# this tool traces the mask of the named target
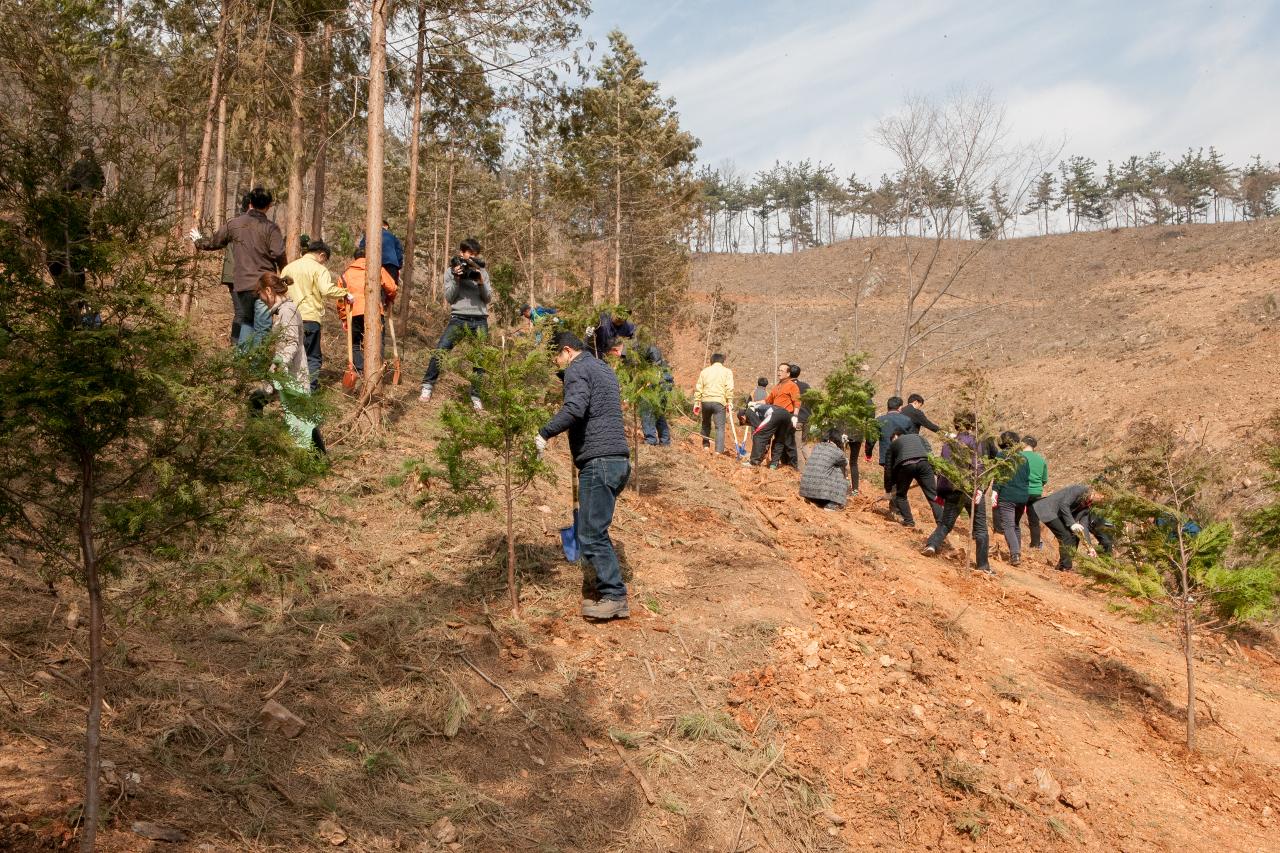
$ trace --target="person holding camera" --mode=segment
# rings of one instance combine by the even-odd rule
[[[451,258],[445,275],[443,291],[450,308],[450,316],[442,335],[436,352],[432,356],[423,379],[419,400],[425,402],[431,399],[434,386],[439,377],[439,352],[451,350],[466,332],[487,333],[489,305],[494,296],[490,275],[480,254],[481,246],[474,238],[468,238],[459,245],[459,254]],[[474,381],[471,390],[471,402],[477,412],[483,409]]]

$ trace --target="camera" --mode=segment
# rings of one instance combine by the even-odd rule
[[[481,272],[486,266],[484,260],[478,257],[467,257],[456,255],[449,260],[449,266],[452,271],[459,267],[463,267],[463,272],[459,275],[455,274],[459,280],[473,280],[477,281],[481,279]]]

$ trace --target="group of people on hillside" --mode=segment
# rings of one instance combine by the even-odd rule
[[[287,423],[300,444],[325,452],[318,426],[298,416],[290,396],[316,391],[323,359],[319,336],[326,304],[338,312],[352,343],[354,368],[362,374],[368,268],[362,239],[345,271],[336,277],[327,268],[333,252],[321,239],[307,241],[299,258],[287,263],[283,233],[267,214],[274,202],[270,192],[257,186],[243,198],[242,212],[208,236],[193,228],[189,236],[200,251],[224,250],[223,277],[232,302],[231,343],[246,350],[274,332],[272,382],[254,395],[253,404],[260,409],[272,395],[281,398]],[[556,308],[524,305],[521,312],[539,339],[549,326],[554,332],[552,345],[564,385],[563,405],[538,433],[535,441],[540,454],[555,436],[566,433],[579,481],[575,529],[581,554],[593,571],[583,584],[582,616],[602,620],[629,617],[627,591],[609,531],[616,501],[630,479],[631,467],[618,378],[605,358],[622,356],[622,340],[636,337],[637,327],[619,312],[604,312],[583,338],[556,324]],[[478,241],[466,239],[448,263],[442,288],[450,314],[422,381],[418,399],[429,402],[439,378],[441,353],[452,349],[467,332],[486,332],[494,290]],[[401,244],[384,221],[381,239],[381,313],[396,299],[403,254]],[[646,442],[670,444],[670,429],[659,408],[641,412]],[[649,343],[633,355],[659,368],[665,390],[673,386],[670,371],[657,347]],[[470,393],[473,408],[484,410],[475,382]]]
[[[800,496],[828,511],[841,511],[860,487],[859,454],[869,463],[875,455],[882,469],[883,495],[889,514],[911,529],[917,526],[907,494],[916,484],[928,502],[934,524],[921,552],[929,557],[937,554],[963,514],[971,517],[977,570],[990,573],[989,498],[998,530],[1007,541],[1011,565],[1019,565],[1023,554],[1022,519],[1027,519],[1030,548],[1042,549],[1041,523],[1048,527],[1059,543],[1058,569],[1072,569],[1072,555],[1082,543],[1093,554],[1095,545],[1108,553],[1113,545],[1108,522],[1096,510],[1106,497],[1091,485],[1077,484],[1046,495],[1049,468],[1034,436],[1005,431],[996,440],[979,438],[975,414],[962,412],[955,417],[952,431],[945,434],[940,457],[952,464],[971,469],[970,483],[986,482],[982,474],[994,460],[1017,456],[1006,476],[993,482],[990,495],[935,472],[932,449],[920,430],[942,434],[944,429],[927,417],[923,395],[912,393],[905,402],[898,396],[889,398],[869,437],[847,429],[830,429],[808,454],[799,483]],[[742,465],[760,466],[768,455],[770,468],[797,467],[797,436],[801,444],[810,413],[803,401],[807,386],[799,380],[800,366],[782,362],[772,389],[762,376],[735,417],[750,432],[751,448]],[[734,406],[734,378],[722,354],[716,353],[698,376],[693,395],[695,415],[700,415],[703,448],[724,452],[726,421]]]

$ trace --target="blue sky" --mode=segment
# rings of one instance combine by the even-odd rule
[[[1257,153],[1274,162],[1280,154],[1280,0],[1049,2],[1042,0],[891,0],[784,2],[762,0],[597,0],[584,29],[603,48],[608,31],[617,26],[632,40],[664,95],[675,98],[683,125],[702,140],[700,159],[715,166],[731,159],[740,171],[752,172],[779,159],[818,159],[835,164],[839,173],[877,174],[892,168],[892,160],[871,140],[871,127],[910,93],[943,97],[955,87],[989,88],[1006,106],[1014,135],[1106,161],[1159,149],[1167,154],[1212,144],[1236,164]]]

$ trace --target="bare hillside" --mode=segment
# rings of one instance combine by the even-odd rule
[[[1215,446],[1238,446],[1263,420],[1275,403],[1276,334],[1280,324],[1280,223],[1272,222],[1147,228],[996,241],[970,261],[924,325],[951,320],[912,352],[905,391],[918,391],[937,404],[936,414],[947,414],[946,393],[961,374],[982,369],[991,380],[1010,428],[1036,433],[1064,473],[1084,474],[1127,427],[1144,418],[1168,419],[1188,428],[1202,426]],[[812,384],[849,351],[866,349],[873,368],[892,355],[903,334],[903,254],[900,242],[870,238],[785,256],[703,256],[694,265],[692,288],[703,304],[718,284],[736,308],[737,334],[725,345],[742,384],[773,373],[777,322],[777,359],[799,361]],[[705,336],[695,328],[676,347],[680,377],[691,381],[705,353]],[[856,341],[851,288],[871,270],[881,282],[862,297]],[[938,267],[945,274],[971,243],[945,245]],[[874,376],[885,397],[892,389],[892,359]]]

